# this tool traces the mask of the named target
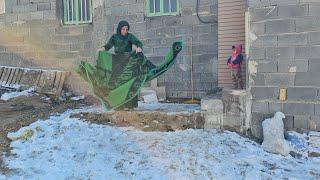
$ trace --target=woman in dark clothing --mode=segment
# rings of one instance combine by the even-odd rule
[[[141,53],[142,51],[142,43],[133,34],[129,33],[130,26],[128,22],[123,20],[121,21],[120,21],[118,25],[116,34],[112,35],[112,36],[109,40],[104,47],[106,51],[110,50],[113,46],[114,47],[114,51],[116,55],[129,55],[132,51],[132,45],[136,46],[135,52],[137,53]],[[119,107],[119,109],[131,109],[138,106],[138,96],[135,96],[132,100]]]
[[[132,45],[136,45],[137,46],[136,51],[136,53],[142,52],[142,44],[133,34],[129,33],[129,31],[130,27],[128,22],[123,20],[124,21],[120,21],[117,28],[117,33],[112,36],[109,40],[104,47],[106,51],[107,51],[113,47],[116,54],[120,54],[131,53],[132,49]]]
[[[242,50],[242,46],[241,44],[237,44],[232,46],[232,50],[233,50],[232,54],[229,58],[227,62],[227,64],[230,70],[231,70],[231,74],[233,82],[234,88],[239,89],[237,88],[243,89],[242,75],[241,68],[241,64],[243,60]]]

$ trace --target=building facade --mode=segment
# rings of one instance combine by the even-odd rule
[[[248,39],[250,46],[248,72],[249,79],[247,95],[251,101],[249,113],[251,121],[252,132],[255,137],[262,138],[262,128],[261,124],[262,120],[278,111],[284,112],[286,116],[284,123],[286,129],[299,129],[320,130],[320,96],[319,92],[320,82],[320,74],[318,68],[320,64],[320,1],[316,0],[287,0],[265,1],[249,0],[249,7],[250,19],[249,26]]]
[[[193,76],[195,97],[201,98],[215,91],[218,86],[228,87],[229,81],[224,60],[228,53],[228,48],[231,44],[241,42],[246,43],[246,97],[246,118],[250,125],[250,130],[253,136],[262,139],[262,120],[273,115],[277,110],[286,113],[285,125],[286,129],[303,129],[320,130],[320,75],[317,69],[320,65],[320,2],[316,0],[250,0],[246,1],[222,0],[84,0],[0,0],[0,64],[12,66],[51,68],[64,69],[72,72],[66,84],[69,89],[79,93],[87,93],[89,88],[73,70],[81,60],[89,61],[94,64],[96,52],[114,32],[118,22],[123,19],[128,20],[131,25],[130,31],[143,41],[145,54],[151,61],[157,64],[162,60],[174,41],[182,40],[184,44],[183,50],[179,55],[173,67],[163,75],[158,78],[158,86],[166,86],[166,97],[190,98],[192,94],[191,73]]]
[[[157,65],[163,59],[174,41],[182,40],[184,44],[183,50],[179,55],[173,67],[163,75],[158,78],[158,86],[165,86],[167,97],[173,97],[184,98],[191,97],[191,70],[193,70],[194,88],[195,96],[200,98],[216,89],[218,84],[217,71],[217,0],[190,0],[186,1],[172,0],[58,0],[4,0],[5,12],[0,14],[1,24],[1,36],[6,37],[0,44],[2,49],[0,63],[2,65],[64,69],[72,72],[67,81],[67,88],[79,93],[87,93],[88,87],[74,72],[74,68],[82,59],[94,63],[97,49],[101,48],[109,37],[114,33],[118,22],[123,19],[127,20],[131,26],[130,31],[134,34],[143,42],[145,55]],[[191,58],[194,64],[191,69]]]

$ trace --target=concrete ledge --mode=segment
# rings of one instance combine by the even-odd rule
[[[244,128],[246,117],[246,90],[234,90],[224,89],[222,92],[222,96],[212,97],[206,97],[201,100],[201,114],[204,119],[204,128],[211,129],[209,128],[225,129],[242,133],[246,132],[245,126]]]

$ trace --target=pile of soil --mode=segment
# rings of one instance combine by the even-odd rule
[[[201,115],[200,112],[188,114],[169,114],[165,112],[159,111],[113,111],[115,112],[97,113],[86,113],[72,114],[71,117],[75,118],[79,118],[92,123],[99,124],[113,125],[119,127],[128,127],[126,126],[134,127],[143,131],[160,131],[164,132],[180,130],[191,129],[189,128],[195,129],[204,127],[204,120]]]

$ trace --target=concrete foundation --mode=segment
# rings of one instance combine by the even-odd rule
[[[201,101],[201,113],[204,118],[205,123],[204,124],[204,128],[211,129],[209,128],[225,129],[238,132],[246,135],[248,128],[246,121],[246,94],[245,90],[232,90],[226,89],[222,91],[221,96],[209,97],[203,98]]]

